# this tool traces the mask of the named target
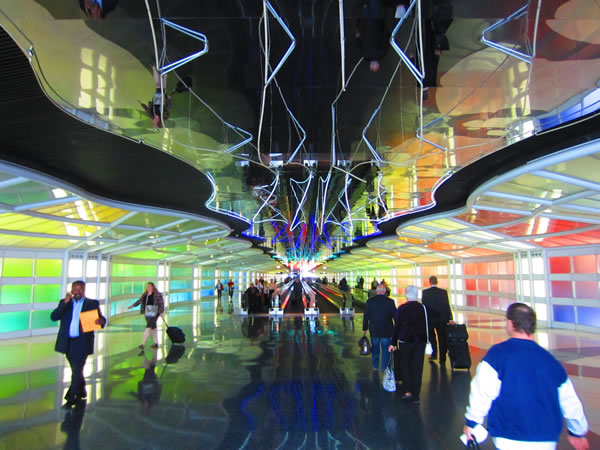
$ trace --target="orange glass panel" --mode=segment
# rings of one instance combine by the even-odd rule
[[[515,274],[515,265],[513,260],[510,260],[506,262],[506,273],[509,274]]]
[[[500,291],[504,293],[515,293],[515,281],[513,280],[500,280]]]
[[[487,292],[489,289],[488,280],[486,279],[478,279],[477,282],[477,290],[480,291]]]
[[[482,275],[487,275],[488,273],[488,263],[477,263],[477,274]]]
[[[467,275],[475,275],[477,271],[477,269],[476,264],[470,263],[466,264],[464,264],[464,274]]]
[[[573,267],[575,273],[596,273],[597,264],[596,259],[596,255],[579,255],[573,256]]]
[[[467,279],[465,280],[466,290],[471,291],[475,291],[477,286],[476,281],[477,280],[471,279]]]

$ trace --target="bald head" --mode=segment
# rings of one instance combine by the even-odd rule
[[[379,295],[385,295],[387,291],[387,289],[385,285],[383,284],[379,284],[376,289],[376,294]]]

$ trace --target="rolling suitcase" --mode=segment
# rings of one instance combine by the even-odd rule
[[[163,320],[167,328],[166,332],[172,343],[177,344],[181,344],[185,342],[185,335],[183,331],[178,327],[173,327],[168,325],[166,321],[163,316]]]
[[[470,352],[467,341],[468,339],[468,334],[465,324],[456,325],[447,325],[447,345],[451,367],[453,369],[470,369],[471,365],[471,359]]]

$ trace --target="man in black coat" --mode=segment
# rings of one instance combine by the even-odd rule
[[[85,297],[85,282],[80,280],[72,283],[72,290],[66,294],[65,298],[60,301],[56,309],[52,311],[51,318],[54,322],[60,320],[60,325],[55,347],[56,351],[65,354],[70,365],[72,374],[70,387],[65,396],[66,406],[72,406],[82,399],[86,398],[85,380],[83,371],[88,355],[94,352],[94,331],[84,332],[80,320],[80,314],[85,311],[98,310],[97,324],[104,327],[106,320],[101,312],[99,302]]]
[[[429,336],[433,349],[433,353],[430,357],[430,360],[436,360],[438,352],[438,341],[439,343],[439,360],[440,364],[444,364],[446,360],[447,347],[446,326],[448,323],[455,324],[450,307],[447,291],[437,287],[438,281],[436,276],[430,276],[429,281],[431,287],[423,291],[422,298],[422,302],[426,307],[428,312],[429,330]]]
[[[375,296],[367,300],[364,311],[363,320],[363,336],[369,330],[372,346],[372,366],[374,370],[379,370],[380,345],[383,350],[382,361],[382,369],[386,369],[389,359],[389,354],[387,350],[392,342],[392,336],[394,332],[394,318],[396,310],[396,306],[394,300],[386,296],[386,286],[381,284],[377,287]]]

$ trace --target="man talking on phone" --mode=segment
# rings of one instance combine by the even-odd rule
[[[104,328],[106,320],[101,312],[99,302],[85,297],[85,282],[81,280],[72,283],[72,288],[59,303],[56,309],[52,311],[51,318],[54,322],[60,320],[60,325],[55,347],[56,351],[65,354],[70,365],[72,374],[70,387],[65,396],[66,403],[65,407],[69,408],[88,396],[85,387],[84,368],[88,355],[94,352],[94,331],[84,332],[80,320],[80,313],[97,309],[98,317],[94,322]]]

